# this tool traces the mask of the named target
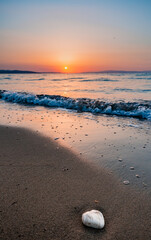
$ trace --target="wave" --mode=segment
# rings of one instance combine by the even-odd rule
[[[9,80],[12,78],[10,77],[6,77],[3,79]]]
[[[84,79],[84,77],[73,77],[71,78],[67,78],[70,80],[74,80],[75,79],[79,80],[80,79]]]
[[[150,92],[151,90],[151,89],[136,89],[122,88],[117,88],[113,89],[116,91],[120,91],[131,92],[140,92],[138,93],[145,92]]]
[[[90,92],[88,93],[92,92],[90,93],[95,92],[96,93],[105,92],[105,90],[101,89],[96,90],[92,89],[74,89],[70,91],[75,92]]]
[[[105,78],[99,78],[97,79],[85,79],[80,81],[83,82],[103,82],[101,81],[106,82],[118,82],[118,80],[111,79]]]
[[[12,77],[7,77],[3,78],[4,77],[0,78],[0,80],[10,80],[11,78]]]
[[[58,78],[50,79],[52,81],[64,81],[69,80],[67,81],[74,80],[78,80],[82,81],[80,80],[85,78],[82,77],[74,77],[70,78],[64,78],[60,79],[62,78],[56,79]]]
[[[62,81],[62,80],[62,79],[54,79],[50,79],[50,81]],[[63,79],[63,80],[66,80],[68,79]]]
[[[146,80],[151,80],[151,77],[131,77],[126,79],[134,80],[132,79],[136,80],[134,79],[139,80],[143,80],[141,79]]]
[[[151,101],[129,102],[120,101],[118,102],[113,102],[103,101],[98,99],[80,98],[71,98],[58,95],[51,95],[37,94],[39,95],[32,94],[25,92],[15,92],[3,90],[0,90],[0,98],[5,101],[15,103],[28,105],[41,106],[49,107],[54,108],[59,108],[70,109],[75,110],[79,112],[90,112],[94,114],[103,114],[120,116],[127,117],[133,117],[135,118],[151,120]]]
[[[26,81],[32,81],[30,82],[35,81],[41,81],[46,79],[44,78],[38,78],[36,79],[26,79]]]
[[[45,80],[45,78],[39,78],[39,79],[37,79],[37,80]],[[36,79],[35,80],[36,80]]]

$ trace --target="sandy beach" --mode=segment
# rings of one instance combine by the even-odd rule
[[[147,240],[151,239],[151,204],[150,197],[144,193],[132,190],[129,185],[124,185],[118,181],[118,179],[105,169],[98,169],[91,165],[85,163],[71,152],[54,142],[49,138],[44,137],[35,132],[30,131],[26,129],[0,126],[0,189],[1,193],[0,198],[0,239],[4,240],[9,239],[13,240],[20,239],[55,239],[59,240],[64,239],[80,239],[84,240],[91,239],[104,239],[133,240],[137,239],[142,240]],[[106,224],[104,230],[96,230],[82,226],[81,217],[82,213],[91,209],[96,209],[101,210],[105,218]]]
[[[16,1],[5,0],[0,2],[0,140],[0,240],[151,240],[151,35],[149,31],[151,27],[151,1],[111,0],[107,1],[59,0],[36,0]],[[93,219],[90,224],[88,212],[92,211]]]

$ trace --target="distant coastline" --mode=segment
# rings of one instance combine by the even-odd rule
[[[40,72],[30,71],[26,70],[28,71],[20,70],[0,70],[0,74],[35,74],[50,73],[61,73],[59,72]]]
[[[27,74],[38,73],[33,71],[29,71],[15,70],[0,70],[0,74],[21,74],[19,73]]]
[[[54,74],[63,73],[65,72],[41,72],[21,70],[2,70],[4,69],[0,70],[0,74],[52,74],[50,73]],[[93,73],[97,74],[98,73],[151,73],[151,70],[145,71],[128,71],[122,70],[124,71],[120,70],[106,70],[104,71],[98,71],[94,72],[96,71],[88,72],[79,72],[79,74],[85,73],[86,74]]]

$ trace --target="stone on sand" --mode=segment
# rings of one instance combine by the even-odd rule
[[[98,229],[102,229],[104,227],[105,223],[104,217],[102,213],[100,211],[96,210],[90,210],[92,211],[88,211],[82,214],[82,223],[86,226]]]
[[[122,182],[126,185],[129,185],[131,183],[127,180],[126,180]]]

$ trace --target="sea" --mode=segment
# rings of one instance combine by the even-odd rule
[[[112,73],[83,73],[79,74],[59,73],[11,74],[0,74],[0,125],[26,127],[39,132],[67,147],[78,154],[83,160],[98,167],[107,168],[111,174],[117,175],[121,182],[129,181],[129,187],[137,187],[145,191],[151,192],[151,128],[151,72],[136,72],[131,73],[116,72]]]

